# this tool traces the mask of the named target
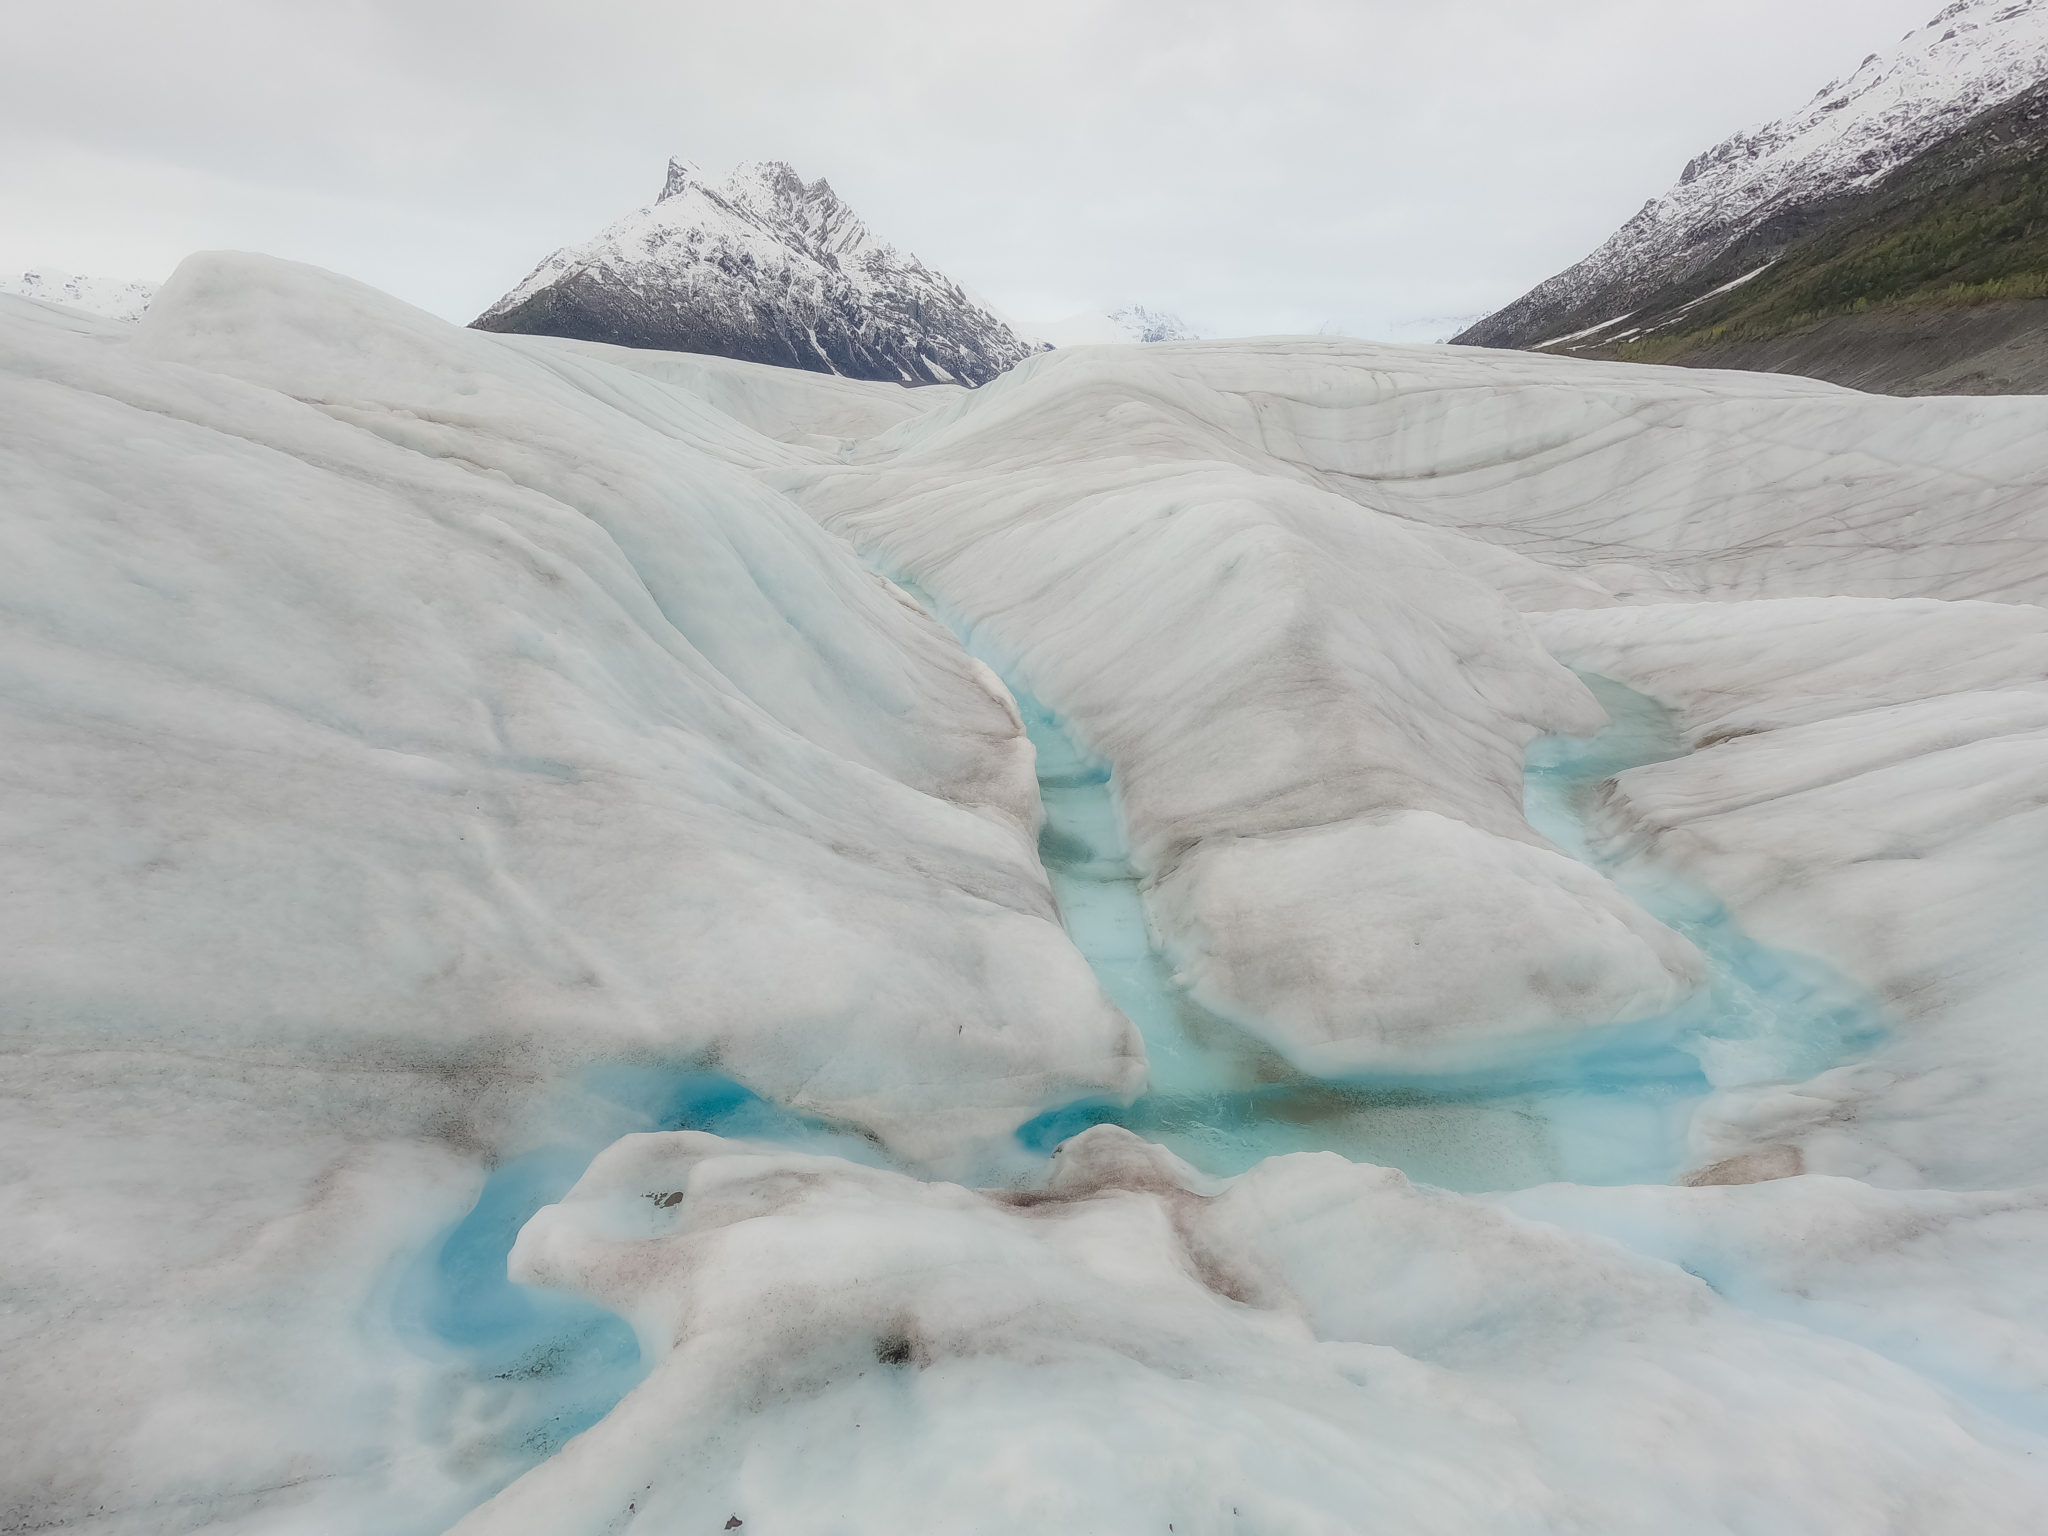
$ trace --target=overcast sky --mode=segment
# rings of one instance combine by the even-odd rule
[[[452,319],[467,320],[549,254],[655,196],[668,154],[684,153],[716,175],[740,159],[778,158],[831,181],[875,229],[1019,317],[1044,320],[1132,301],[1175,310],[1213,335],[1314,331],[1428,340],[1510,299],[1595,246],[1702,148],[1751,123],[1786,113],[1924,20],[1940,0],[886,0],[34,0],[0,0],[0,264],[161,280],[188,250],[232,246],[308,260],[361,278]]]

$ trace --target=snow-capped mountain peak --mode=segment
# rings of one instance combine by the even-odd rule
[[[1155,310],[1139,304],[1131,304],[1111,312],[1109,318],[1125,329],[1135,342],[1150,343],[1198,339],[1198,333],[1183,322],[1177,314],[1161,310]]]
[[[670,160],[664,189],[656,205],[695,199],[723,210],[738,219],[778,231],[819,259],[847,256],[876,245],[865,224],[822,178],[807,185],[789,164],[779,161],[742,161],[722,184],[713,186],[694,163],[679,157]]]
[[[701,169],[692,161],[679,156],[669,159],[664,187],[657,201],[665,201],[686,192],[693,184],[701,185],[703,181]]]
[[[2048,0],[1956,0],[1922,28],[1908,34],[1889,56],[1870,54],[1847,78],[1829,82],[1797,113],[1733,136],[1687,164],[1677,188],[1653,206],[1681,216],[1704,203],[1724,212],[1740,212],[1796,190],[1866,183],[1897,166],[1940,135],[2048,75]]]
[[[633,345],[696,351],[903,383],[984,382],[1034,350],[950,279],[875,236],[825,179],[807,182],[784,161],[749,161],[716,183],[685,157],[671,159],[659,199],[612,224],[592,240],[557,252],[475,322],[480,328],[557,334]]]
[[[1197,340],[1201,335],[1175,314],[1138,304],[1129,304],[1110,311],[1090,311],[1028,326],[1030,335],[1055,348],[1088,345],[1112,345]]]
[[[1775,214],[1868,187],[1983,112],[2048,77],[2048,0],[1955,0],[1886,54],[1870,54],[1847,77],[1829,82],[1795,113],[1732,135],[1688,162],[1673,188],[1647,204],[1594,253],[1466,333],[1462,339],[1505,345],[1552,318],[1613,319],[1631,308],[1648,288],[1689,277]]]

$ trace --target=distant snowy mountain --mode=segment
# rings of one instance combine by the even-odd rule
[[[71,306],[114,319],[130,321],[139,320],[157,295],[155,284],[36,269],[0,281],[0,292]]]
[[[872,380],[979,385],[1036,350],[950,279],[876,237],[823,179],[806,184],[790,166],[773,161],[743,163],[716,185],[687,160],[674,159],[658,201],[615,222],[590,241],[558,251],[473,323],[479,329],[552,335],[631,346],[703,353]]]
[[[1986,113],[2048,78],[2048,0],[1956,0],[1887,55],[1872,54],[1845,80],[1832,81],[1793,115],[1735,135],[1690,161],[1675,187],[1646,205],[1593,254],[1461,334],[1460,343],[1521,347],[1577,339],[1572,333],[1607,329],[1707,269],[1739,242],[1763,232],[1782,247],[1820,223],[1824,206],[1867,190]],[[1756,262],[1743,272],[1715,274],[1730,283],[1756,271]]]
[[[1133,341],[1144,343],[1152,343],[1200,339],[1198,333],[1171,312],[1151,310],[1141,305],[1130,305],[1110,313],[1109,320],[1123,328]]]
[[[1172,313],[1134,304],[1106,312],[1085,312],[1055,321],[1038,323],[1027,327],[1032,337],[1054,347],[1151,343],[1200,339],[1199,333]]]

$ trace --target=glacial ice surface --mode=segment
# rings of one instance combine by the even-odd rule
[[[1449,1189],[1502,1190],[1556,1182],[1611,1185],[1667,1182],[1687,1165],[1686,1123],[1713,1087],[1807,1076],[1870,1044],[1879,1029],[1872,1007],[1822,965],[1754,945],[1715,902],[1653,870],[1620,875],[1661,916],[1692,936],[1715,963],[1709,987],[1667,1018],[1638,1021],[1591,1042],[1449,1076],[1321,1081],[1307,1078],[1187,997],[1149,933],[1105,763],[1081,749],[1056,715],[1015,685],[1047,813],[1039,844],[1066,927],[1113,1001],[1142,1031],[1150,1069],[1148,1090],[1130,1105],[1082,1102],[1050,1111],[1018,1129],[1024,1148],[1042,1156],[1094,1124],[1115,1124],[1170,1150],[1207,1175],[1240,1175],[1269,1157],[1324,1149]],[[524,1221],[565,1193],[595,1149],[555,1148],[494,1170],[475,1209],[451,1232],[408,1303],[441,1338],[472,1351],[476,1373],[530,1382],[533,1407],[517,1421],[517,1447],[537,1461],[606,1412],[642,1375],[642,1355],[612,1313],[507,1279],[505,1264]],[[1599,677],[1588,679],[1611,719],[1594,739],[1544,739],[1531,747],[1528,783],[1532,822],[1576,856],[1592,857],[1578,820],[1589,789],[1626,768],[1683,754],[1667,710]],[[650,1129],[685,1129],[878,1164],[874,1148],[786,1114],[715,1074],[663,1075],[613,1069],[608,1088],[648,1107]]]
[[[2048,1526],[2048,1142],[2042,1134],[2042,561],[2048,407],[2031,400],[1886,401],[1801,382],[1305,339],[1048,355],[981,390],[902,399],[759,369],[462,332],[334,276],[250,257],[191,261],[134,329],[0,299],[6,1021],[0,1068],[7,1522],[131,1533],[893,1531],[1734,1533],[2033,1533]],[[1019,695],[860,559],[913,577]]]
[[[1727,1298],[1671,1260],[1324,1153],[1270,1158],[1234,1180],[1212,1180],[1118,1127],[1098,1126],[1065,1143],[1037,1189],[982,1191],[694,1133],[628,1137],[605,1152],[569,1196],[528,1223],[512,1256],[515,1275],[594,1298],[631,1319],[653,1361],[649,1376],[611,1415],[457,1526],[464,1536],[573,1536],[615,1529],[916,1530],[1276,1531],[2029,1530],[2048,1504],[2036,1437],[1842,1329],[1797,1325]],[[1748,1241],[1783,1239],[1798,1214],[1766,1186],[1679,1192],[1704,1209],[1746,1200]],[[2031,1202],[2002,1232],[1982,1209],[1973,1237],[2007,1275],[2041,1225]],[[1993,1311],[1948,1283],[1924,1288],[1922,1317],[1954,1328]],[[1811,1256],[1810,1312],[1857,1301],[1858,1275]],[[1841,1238],[1884,1239],[1883,1209],[1856,1213]],[[1609,1227],[1626,1231],[1634,1189],[1617,1191]],[[1662,1245],[1684,1253],[1683,1224]]]
[[[680,390],[577,355],[544,356],[448,325],[336,276],[253,257],[188,261],[138,327],[80,324],[26,300],[0,299],[0,615],[4,615],[5,1018],[0,1018],[0,1198],[7,1289],[22,1324],[4,1339],[7,1520],[32,1526],[93,1516],[105,1530],[434,1531],[520,1469],[578,1409],[531,1393],[394,1296],[476,1205],[495,1169],[562,1145],[583,1153],[659,1123],[592,1086],[593,1069],[712,1070],[783,1106],[883,1140],[920,1166],[965,1168],[1050,1104],[1137,1086],[1136,1039],[1065,938],[1032,845],[1038,811],[1026,744],[1009,699],[953,640],[748,469],[791,451]]]
[[[1552,646],[1577,664],[1613,673],[1670,700],[1695,751],[1624,773],[1594,811],[1595,834],[1608,846],[1637,849],[1721,894],[1751,930],[1837,967],[1879,998],[1894,1026],[1883,1046],[1857,1062],[1722,1094],[1696,1128],[1719,1159],[1758,1158],[1895,1185],[1985,1189],[2025,1186],[2048,1176],[2048,1124],[2037,1111],[2048,1065],[2038,1024],[2048,971],[2039,918],[2048,908],[2048,614],[2035,605],[1823,598],[1554,613],[1538,621]]]

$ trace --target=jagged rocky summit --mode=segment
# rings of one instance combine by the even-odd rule
[[[2048,392],[2048,192],[2042,172],[2048,144],[2048,0],[1956,0],[1886,55],[1870,55],[1847,79],[1830,82],[1799,112],[1732,137],[1690,161],[1675,187],[1649,203],[1594,253],[1454,338],[1458,343],[1539,349],[1631,360],[1795,372],[1889,393]]]
[[[824,179],[808,183],[782,161],[745,162],[715,185],[692,162],[672,159],[660,199],[612,224],[590,241],[558,250],[473,323],[477,328],[707,354],[865,379],[911,384],[951,383],[979,386],[1037,350],[945,276],[876,237]]]

